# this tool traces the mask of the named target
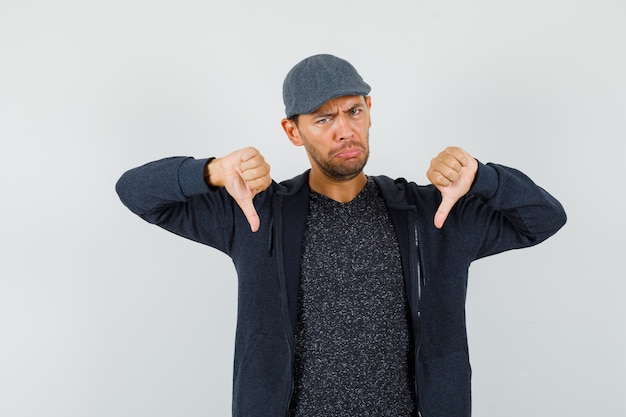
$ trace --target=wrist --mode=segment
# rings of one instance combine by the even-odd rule
[[[207,163],[205,165],[203,174],[205,183],[212,187],[218,187],[222,186],[220,179],[221,177],[219,173],[219,162],[217,158],[213,157],[208,159]]]

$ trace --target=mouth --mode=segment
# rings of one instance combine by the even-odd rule
[[[346,148],[345,148],[336,153],[335,156],[336,157],[344,159],[354,158],[360,156],[362,153],[363,155],[363,151],[360,147],[353,146]]]

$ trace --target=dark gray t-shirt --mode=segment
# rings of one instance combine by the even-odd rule
[[[343,204],[314,192],[310,193],[310,208],[303,245],[301,282],[298,306],[294,388],[290,416],[295,417],[344,417],[348,416],[407,417],[414,415],[413,379],[409,364],[411,346],[407,304],[398,243],[383,199],[373,180],[369,179],[363,191],[351,202]]]

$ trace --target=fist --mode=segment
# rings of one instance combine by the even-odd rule
[[[253,232],[257,231],[260,225],[260,221],[252,200],[256,194],[268,188],[271,183],[270,167],[260,152],[256,148],[249,147],[235,151],[224,157],[213,160],[207,167],[205,177],[210,185],[217,186],[223,186],[240,207],[247,219]]]
[[[431,160],[430,167],[427,172],[427,177],[431,182],[441,193],[442,197],[442,201],[435,215],[434,223],[437,228],[441,228],[446,220],[449,213],[458,200],[468,192],[475,178],[478,167],[478,162],[464,150],[458,147],[448,147]]]

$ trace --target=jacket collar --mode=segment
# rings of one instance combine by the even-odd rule
[[[394,180],[386,176],[372,176],[381,192],[389,208],[412,208],[407,204],[406,191],[407,181],[403,178]],[[310,169],[301,174],[288,180],[279,183],[279,187],[276,194],[280,196],[291,197],[296,195],[301,191],[306,191],[307,196],[309,190],[308,181]]]
[[[275,193],[280,196],[290,197],[295,195],[305,187],[308,195],[308,181],[310,169],[301,174],[288,180],[283,181],[279,183],[279,187]]]

